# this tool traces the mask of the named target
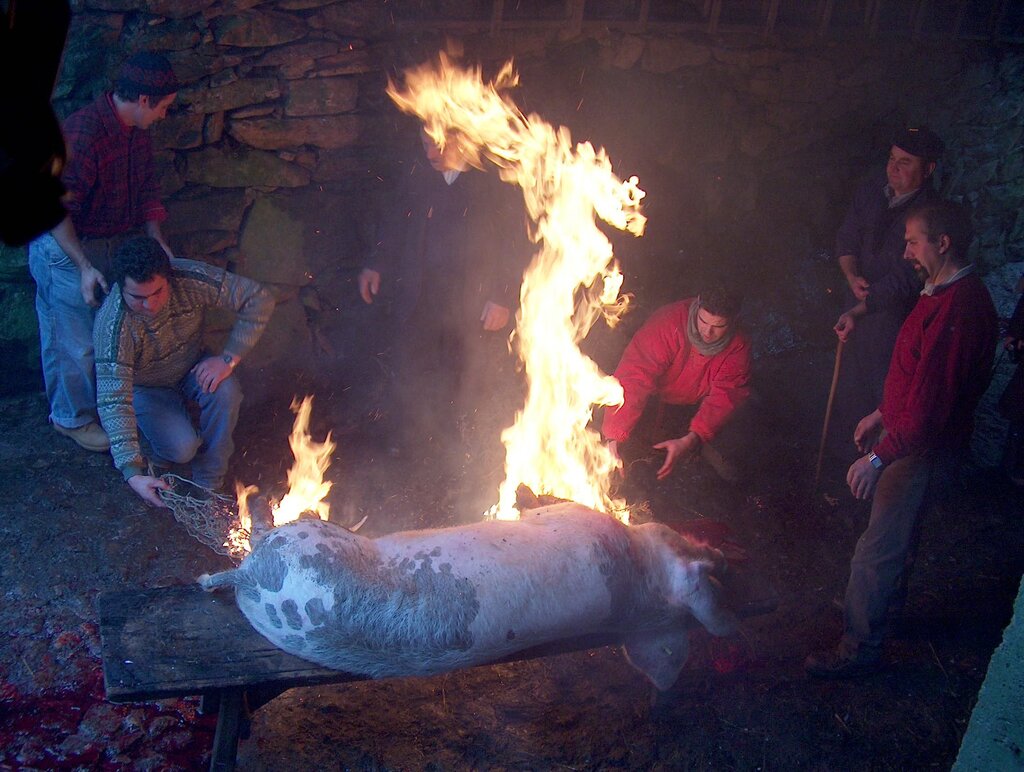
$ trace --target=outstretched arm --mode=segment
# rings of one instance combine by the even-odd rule
[[[677,461],[682,460],[688,460],[700,447],[701,439],[695,432],[691,431],[682,437],[662,442],[654,445],[655,449],[666,450],[666,458],[657,473],[657,480],[666,479],[671,473]]]
[[[158,507],[167,507],[167,505],[160,497],[158,491],[170,487],[161,478],[139,474],[135,475],[128,479],[128,484],[137,495],[149,504]]]

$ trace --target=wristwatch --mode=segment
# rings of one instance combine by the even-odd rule
[[[234,358],[231,354],[223,353],[221,358],[229,367],[234,368],[235,364]]]
[[[867,457],[870,462],[874,468],[880,471],[884,468],[885,464],[873,451],[868,453]]]

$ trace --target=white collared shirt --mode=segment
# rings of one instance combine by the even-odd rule
[[[974,271],[974,264],[969,264],[962,268],[947,280],[939,284],[934,284],[926,282],[920,294],[925,295],[932,296],[937,289],[948,286]]]

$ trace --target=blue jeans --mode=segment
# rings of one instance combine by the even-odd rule
[[[86,304],[81,295],[80,271],[48,232],[29,245],[29,268],[37,286],[36,308],[40,331],[41,357],[46,392],[50,407],[50,421],[67,428],[78,428],[96,420],[96,383],[93,341],[94,309]]]
[[[238,381],[233,375],[224,380],[213,393],[203,392],[191,371],[177,388],[134,386],[133,399],[138,428],[151,446],[155,460],[181,464],[192,462],[192,481],[213,490],[221,487],[234,448],[233,431],[237,422],[242,395]],[[194,427],[187,408],[187,402],[195,402],[199,408],[199,431]]]

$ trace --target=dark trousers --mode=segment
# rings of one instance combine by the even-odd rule
[[[476,427],[497,439],[501,430],[510,424],[518,393],[513,373],[513,359],[508,350],[507,331],[485,332],[479,322],[445,308],[443,303],[421,303],[409,317],[400,321],[395,332],[393,377],[389,391],[389,434],[400,444],[422,446],[426,444],[457,445]]]
[[[832,454],[845,462],[851,462],[860,455],[853,442],[854,431],[860,420],[881,405],[884,382],[887,374],[896,337],[902,322],[901,316],[891,312],[878,312],[861,317],[848,341],[844,344],[832,419],[829,426],[828,447]]]
[[[936,483],[940,477],[947,477],[954,467],[950,452],[940,452],[907,456],[896,460],[883,470],[873,498],[868,526],[858,540],[851,562],[850,575],[844,602],[844,633],[841,646],[852,656],[863,648],[878,650],[885,635],[887,615],[895,599],[899,598],[915,554],[920,514],[928,502],[934,499]]]

